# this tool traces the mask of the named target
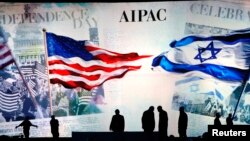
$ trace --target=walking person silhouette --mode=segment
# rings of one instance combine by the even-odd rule
[[[168,130],[167,132],[168,126],[168,115],[166,111],[162,109],[162,106],[158,106],[157,109],[159,113],[159,122],[158,126],[159,136],[159,141],[163,141],[166,140],[166,139],[168,135]]]
[[[32,126],[38,128],[38,126],[31,123],[29,119],[29,117],[25,117],[25,118],[17,127],[16,125],[16,129],[21,126],[23,126],[23,131],[25,138],[29,138],[29,133],[31,125]]]
[[[58,139],[59,137],[59,121],[54,117],[56,116],[52,115],[51,118],[50,122],[51,130],[52,135],[54,139]]]
[[[125,127],[125,121],[123,115],[120,115],[120,112],[117,108],[115,111],[115,115],[113,115],[110,125],[110,130],[114,132],[123,132]]]
[[[183,106],[182,105],[179,109],[179,114],[178,125],[178,129],[179,137],[182,138],[187,138],[186,132],[188,124],[188,117]]]

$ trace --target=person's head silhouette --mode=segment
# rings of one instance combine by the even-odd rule
[[[115,111],[116,116],[117,114],[118,116],[120,112],[117,108]]]
[[[179,109],[180,112],[184,112],[185,110],[183,106],[182,105]]]
[[[154,110],[154,106],[150,106],[149,109],[149,111],[153,112]]]
[[[51,115],[51,119],[55,119],[55,116],[53,115]]]
[[[26,121],[29,120],[29,116],[26,116],[25,119]]]
[[[160,113],[163,109],[162,108],[162,107],[163,106],[158,106],[157,109]]]
[[[216,117],[219,118],[220,118],[220,113],[216,113]]]

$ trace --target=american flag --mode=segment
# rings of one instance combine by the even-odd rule
[[[43,65],[36,61],[35,63],[34,72],[36,74],[37,78],[41,78],[47,80],[48,76],[47,78],[47,68]]]
[[[14,59],[11,53],[11,51],[7,45],[0,45],[0,69],[2,69],[10,64],[14,62]]]
[[[35,75],[33,69],[34,69],[33,66],[21,66],[20,69],[21,73],[26,77],[34,76]],[[19,70],[15,69],[14,72],[15,73],[19,73]]]
[[[18,92],[13,92],[15,93],[9,92],[11,93],[5,92],[0,90],[0,110],[7,112],[13,112],[17,110],[18,110],[19,107],[18,102],[18,101],[20,97],[20,93]]]
[[[81,90],[78,94],[79,101],[79,105],[88,105],[89,103],[90,102],[91,102],[93,95],[91,91]]]
[[[22,74],[26,76],[33,76],[34,74],[33,67],[31,66],[24,66],[20,67]]]
[[[49,71],[49,77],[52,84],[60,83],[67,88],[74,88],[81,87],[87,90],[90,90],[95,87],[99,86],[108,80],[116,78],[121,78],[129,71],[137,70],[142,67],[139,65],[132,65],[133,62],[140,59],[150,57],[150,55],[139,55],[133,52],[131,53],[123,54],[115,52],[100,48],[90,42],[86,40],[82,41],[77,41],[71,38],[63,36],[55,35],[57,34],[47,32],[46,35],[48,55]]]
[[[36,82],[34,82],[34,81],[30,79],[30,81],[29,79],[27,83],[30,89],[31,93],[33,96],[34,97],[36,97],[38,94],[35,87],[36,87]]]

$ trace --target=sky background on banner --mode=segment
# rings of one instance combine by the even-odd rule
[[[154,55],[150,58],[143,59],[138,62],[143,66],[140,70],[127,73],[122,79],[118,79],[110,80],[104,83],[105,99],[106,104],[99,107],[103,112],[102,114],[95,114],[76,117],[59,117],[61,136],[71,136],[70,131],[108,131],[110,121],[115,109],[119,108],[121,113],[125,116],[125,131],[142,131],[141,124],[141,119],[142,113],[152,105],[156,107],[161,104],[169,115],[169,133],[178,136],[177,127],[179,112],[172,108],[172,102],[175,91],[176,91],[175,82],[183,78],[174,74],[167,73],[163,71],[151,69],[152,59],[161,53],[168,50],[170,41],[181,39],[185,36],[186,23],[190,23],[207,26],[224,28],[232,30],[246,28],[249,26],[249,18],[247,14],[250,5],[244,5],[226,2],[208,1],[168,1],[166,2],[125,3],[80,3],[66,4],[62,3],[58,4],[42,4],[36,3],[30,4],[31,8],[30,12],[35,12],[40,13],[60,11],[74,11],[77,15],[80,9],[88,13],[80,20],[73,21],[72,19],[67,19],[60,21],[46,22],[25,24],[25,25],[38,28],[41,32],[43,28],[50,32],[60,35],[67,36],[76,40],[89,40],[89,27],[98,27],[99,46],[108,50],[121,53],[137,52],[140,55]],[[142,22],[119,22],[124,11],[127,13],[128,17],[131,16],[131,10],[138,10],[140,9],[152,10],[155,14],[159,9],[165,9],[161,16],[166,17],[166,21],[160,21],[148,22],[145,17]],[[189,126],[187,131],[189,136],[200,136],[207,128],[207,124],[212,124],[214,118],[202,115],[189,113]],[[219,7],[223,7],[242,10],[242,19],[217,17],[215,15]],[[32,130],[31,136],[50,136],[49,130],[43,125],[47,125],[48,119],[38,119],[33,122],[42,128]],[[15,3],[8,6],[4,4],[0,4],[2,11],[0,14],[19,14],[24,12],[22,4]],[[2,27],[11,35],[9,45],[13,50],[14,40],[18,26],[22,26],[23,24],[6,24]],[[199,14],[199,5],[207,5],[213,7],[213,15]],[[10,129],[20,122],[13,122],[11,123],[0,123],[0,125],[5,125],[6,129]],[[158,113],[155,108],[156,130],[157,132],[158,118]],[[14,135],[22,131],[13,131]],[[93,124],[87,124],[90,119]],[[206,30],[201,28],[196,30]],[[223,119],[221,123],[226,123]],[[75,125],[82,125],[77,127]]]

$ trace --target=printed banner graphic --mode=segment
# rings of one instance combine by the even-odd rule
[[[117,108],[124,117],[125,123],[125,131],[143,131],[141,119],[143,114],[150,106],[154,106],[155,127],[153,131],[158,132],[159,114],[157,107],[161,105],[168,115],[168,135],[179,136],[178,127],[179,109],[182,105],[188,117],[187,137],[197,137],[208,131],[208,125],[213,125],[216,113],[220,113],[222,125],[226,125],[226,119],[229,114],[233,114],[233,123],[239,125],[250,125],[250,85],[249,81],[250,63],[250,41],[249,14],[250,2],[202,1],[166,1],[164,2],[82,3],[0,3],[0,135],[19,136],[23,133],[21,128],[15,128],[25,117],[29,117],[32,123],[39,128],[30,128],[30,137],[52,137],[50,130],[50,119],[53,114],[59,121],[59,129],[60,137],[71,137],[73,132],[109,132],[111,120]]]

